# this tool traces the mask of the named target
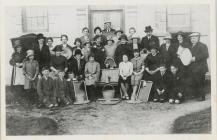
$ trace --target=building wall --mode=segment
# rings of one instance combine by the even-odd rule
[[[57,6],[47,7],[48,11],[49,25],[49,32],[44,32],[43,34],[54,38],[54,45],[61,43],[59,38],[61,34],[67,34],[69,37],[69,44],[73,45],[74,39],[82,35],[81,31],[83,27],[88,27],[89,21],[89,10],[92,8],[96,10],[97,6],[78,6]],[[137,29],[137,33],[142,37],[145,36],[144,30],[146,25],[151,25],[154,29],[154,34],[158,35],[162,44],[163,40],[163,35],[165,35],[167,31],[167,18],[166,13],[168,8],[171,8],[171,6],[153,5],[128,5],[124,6],[114,6],[110,7],[106,6],[100,9],[112,9],[110,8],[118,9],[122,8],[124,12],[124,29],[126,34],[128,35],[128,29],[133,26]],[[5,58],[7,74],[5,74],[6,78],[6,83],[10,85],[10,80],[12,67],[8,63],[10,59],[13,52],[13,49],[11,45],[10,39],[14,37],[18,37],[25,34],[22,29],[22,7],[9,7],[5,9],[5,14],[6,30],[5,35],[7,39],[5,45],[7,46],[6,53],[6,60]],[[186,9],[190,9],[191,15],[191,29],[188,31],[196,31],[202,33],[201,41],[208,45],[210,51],[210,41],[209,23],[209,7],[205,5],[197,6],[199,5],[189,7],[184,5],[181,8],[185,10]],[[174,13],[175,12],[181,9],[179,5],[179,8],[173,8]]]

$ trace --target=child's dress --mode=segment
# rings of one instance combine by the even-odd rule
[[[24,89],[32,89],[32,88],[36,89],[37,82],[36,77],[33,81],[28,78],[29,75],[30,78],[34,78],[36,74],[37,76],[39,72],[39,65],[37,61],[35,60],[31,61],[27,60],[29,61],[24,61],[23,68],[23,72],[25,76],[25,80]]]

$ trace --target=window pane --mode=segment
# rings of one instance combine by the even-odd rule
[[[42,7],[28,7],[24,9],[25,11],[23,17],[24,17],[23,22],[27,24],[24,24],[22,25],[27,27],[24,27],[25,31],[23,32],[43,31],[47,31],[48,29],[48,24],[47,19],[48,21],[47,13],[47,9]]]
[[[176,6],[174,7],[168,7],[167,10],[167,28],[169,32],[174,32],[182,30],[183,31],[190,31],[191,27],[191,15],[190,8],[186,6]]]

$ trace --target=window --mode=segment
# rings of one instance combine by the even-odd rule
[[[47,32],[48,30],[48,13],[47,8],[43,7],[25,7],[27,8],[23,8],[22,15],[22,20],[23,32]]]
[[[172,7],[168,7],[167,10],[167,31],[172,32],[181,31],[179,30],[186,31],[190,31],[191,29],[191,21],[190,23],[191,19],[190,8],[188,7],[183,7],[185,6],[181,7],[180,6],[178,7],[174,6]]]

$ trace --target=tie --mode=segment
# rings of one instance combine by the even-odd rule
[[[80,70],[80,62],[81,61],[77,60],[78,66],[78,70]]]

